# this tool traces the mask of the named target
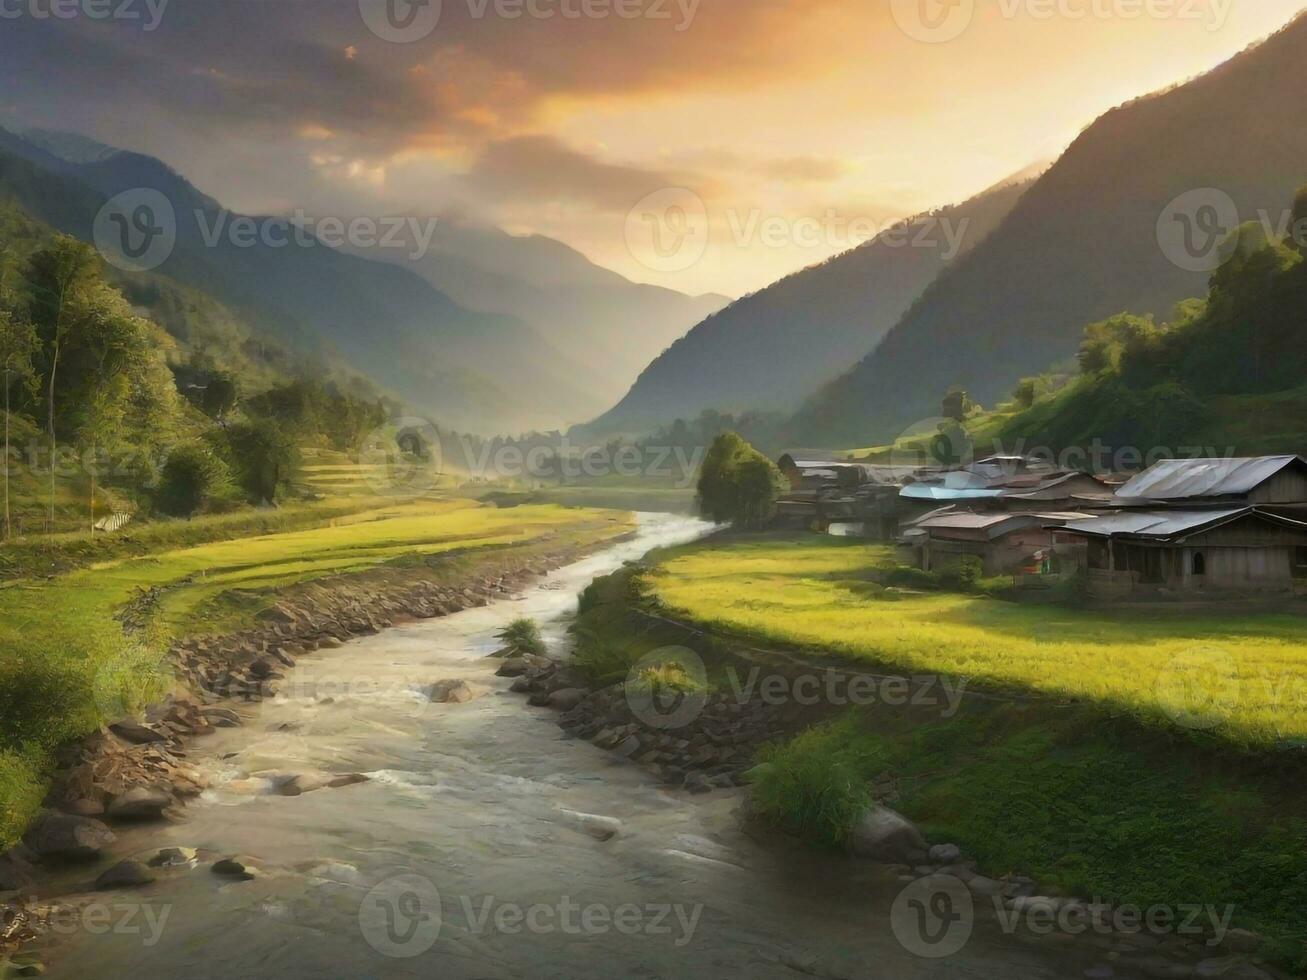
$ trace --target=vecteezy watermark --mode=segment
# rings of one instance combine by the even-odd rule
[[[1026,19],[1042,22],[1061,20],[1076,22],[1118,20],[1122,21],[1159,20],[1201,23],[1212,33],[1225,27],[1235,0],[890,0],[891,12],[900,30],[914,40],[937,44],[952,41],[962,36],[971,26],[979,9],[995,13],[1004,20]]]
[[[108,935],[138,937],[145,948],[154,948],[161,940],[173,908],[171,904],[156,904],[123,898],[110,902],[98,901],[37,907],[28,911],[29,920],[39,931],[65,937],[83,933],[95,936]]]
[[[299,208],[289,217],[254,217],[195,208],[190,215],[179,216],[172,202],[157,189],[136,187],[114,196],[101,207],[93,226],[93,242],[107,262],[126,271],[143,272],[159,268],[171,257],[184,230],[188,239],[206,248],[310,248],[402,249],[410,260],[422,259],[430,250],[440,219],[409,216],[314,217]]]
[[[926,959],[943,959],[957,954],[967,945],[975,926],[975,910],[971,892],[959,879],[949,876],[937,876],[917,880],[902,890],[891,907],[890,918],[892,932],[906,951]]]
[[[705,907],[700,903],[626,903],[612,904],[580,901],[569,895],[528,905],[501,901],[493,895],[476,896],[462,895],[454,903],[462,912],[468,933],[475,935],[542,935],[595,936],[612,934],[669,939],[677,949],[692,942]],[[388,878],[367,893],[357,915],[362,934],[371,947],[387,957],[406,959],[424,954],[438,941],[445,918],[440,892],[430,880],[412,873]]]
[[[872,706],[932,708],[940,709],[940,717],[947,719],[957,715],[970,684],[966,678],[955,679],[939,675],[899,676],[882,676],[831,669],[794,675],[764,672],[761,667],[754,667],[744,674],[732,666],[724,671],[728,692],[740,703],[756,702],[771,706],[796,705],[802,707],[828,706],[837,707],[863,707]]]
[[[1159,215],[1156,231],[1159,246],[1169,261],[1188,272],[1212,273],[1232,257],[1241,244],[1237,231],[1245,221],[1232,195],[1218,188],[1208,187],[1186,191],[1169,202]],[[1293,209],[1276,210],[1260,208],[1250,220],[1256,222],[1265,241],[1291,244],[1301,250],[1307,248],[1307,218],[1295,214]]]
[[[412,497],[428,495],[438,490],[443,474],[442,470],[443,448],[439,431],[429,420],[413,417],[405,417],[391,421],[369,433],[365,438],[359,452],[359,461],[368,485],[380,495]]]
[[[1175,937],[1205,941],[1209,947],[1219,946],[1229,931],[1236,908],[1206,904],[1157,904],[1148,906],[1038,897],[1004,898],[1000,893],[979,904],[963,881],[949,874],[938,874],[918,879],[901,890],[891,907],[891,929],[903,949],[924,959],[944,959],[962,952],[974,933],[980,913],[990,911],[1004,935],[1025,932],[1039,937],[1057,934],[1075,937],[1089,935],[1118,937],[1146,935],[1160,940]]]
[[[677,33],[688,30],[696,17],[701,0],[462,0],[467,18],[473,20],[493,18],[507,20],[641,20],[670,22]],[[429,36],[438,28],[445,6],[442,0],[359,0],[359,9],[366,26],[381,39],[395,43],[414,43]]]
[[[360,906],[358,920],[362,936],[373,949],[385,956],[402,959],[413,958],[430,950],[439,937],[442,925],[442,906],[440,893],[431,881],[417,874],[403,874],[385,880],[368,892]]]
[[[39,21],[84,19],[100,21],[110,20],[141,24],[143,32],[152,32],[160,26],[170,0],[0,0],[0,20],[30,19]]]
[[[728,208],[712,213],[700,195],[686,187],[663,188],[642,198],[627,213],[623,235],[629,252],[639,262],[655,272],[672,273],[688,270],[702,260],[714,239],[740,249],[758,246],[773,249],[793,248],[842,252],[875,239],[885,247],[926,249],[938,252],[945,261],[951,261],[963,250],[971,219],[955,220],[946,215],[924,215],[909,220],[883,221],[863,215],[844,214],[833,207],[818,215],[769,214],[760,208]]]
[[[664,731],[683,728],[691,724],[702,715],[709,693],[708,680],[704,662],[694,650],[679,646],[669,646],[654,650],[640,658],[630,667],[624,686],[624,695],[633,716],[651,728]]]

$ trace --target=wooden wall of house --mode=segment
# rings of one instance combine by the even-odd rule
[[[1256,505],[1267,504],[1289,504],[1307,502],[1307,470],[1300,466],[1289,466],[1249,495],[1249,502]]]

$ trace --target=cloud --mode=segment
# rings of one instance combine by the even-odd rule
[[[509,201],[545,205],[553,203],[578,204],[613,213],[624,213],[644,196],[668,187],[690,187],[702,196],[713,195],[718,189],[715,183],[702,175],[607,162],[568,146],[553,136],[533,135],[497,141],[488,145],[466,177],[469,186],[486,198],[502,204]]]

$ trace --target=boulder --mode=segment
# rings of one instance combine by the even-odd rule
[[[100,875],[95,884],[96,890],[107,890],[138,887],[152,883],[155,879],[154,875],[143,865],[139,862],[128,860],[119,863]]]
[[[906,818],[894,811],[882,806],[873,806],[863,816],[854,829],[850,837],[850,845],[854,854],[882,863],[915,865],[923,862],[927,859],[928,847],[919,830]]]
[[[27,842],[41,860],[85,861],[97,858],[102,850],[114,842],[116,837],[105,824],[95,819],[64,814],[52,814],[41,820],[29,835]]]
[[[133,721],[122,721],[110,725],[110,730],[116,735],[133,744],[149,744],[167,740],[165,735],[151,728]]]
[[[212,872],[221,877],[245,881],[252,880],[262,874],[254,859],[244,855],[237,855],[217,861],[212,867]]]
[[[108,817],[115,820],[143,820],[158,819],[166,808],[174,802],[170,793],[147,787],[135,787],[112,800],[107,809]]]
[[[588,695],[587,691],[577,688],[566,688],[555,691],[549,695],[548,702],[549,706],[561,711],[569,711],[575,708]]]
[[[360,773],[351,773],[337,776],[329,780],[328,785],[329,788],[341,788],[359,784],[370,781],[370,777]]]
[[[621,828],[621,822],[616,818],[562,809],[560,813],[577,829],[602,842],[610,840],[618,834]]]
[[[526,674],[530,666],[524,658],[518,657],[506,659],[496,671],[496,676],[512,678],[520,677]]]
[[[527,676],[521,676],[516,678],[510,688],[513,693],[523,694],[531,692],[532,682]]]
[[[430,700],[435,703],[451,703],[460,704],[469,702],[475,698],[475,694],[471,687],[463,680],[444,680],[434,684],[428,689],[427,694]]]
[[[956,845],[950,844],[933,845],[929,850],[929,860],[942,865],[952,865],[961,858],[961,849]]]
[[[78,798],[67,803],[60,808],[66,813],[73,815],[87,817],[95,817],[102,816],[105,812],[105,806],[98,801],[88,798]]]
[[[713,786],[709,778],[704,774],[700,772],[691,772],[685,775],[684,784],[684,788],[692,793],[706,793],[711,791]]]
[[[31,882],[30,865],[12,851],[0,855],[0,892],[18,891],[26,887]]]

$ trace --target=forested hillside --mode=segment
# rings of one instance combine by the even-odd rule
[[[912,218],[872,241],[742,299],[702,322],[649,366],[622,401],[587,428],[597,432],[649,432],[676,419],[694,419],[704,410],[738,413],[746,411],[792,411],[806,395],[872,349],[921,292],[956,256],[976,247],[1009,212],[1029,184],[1022,175],[957,206]]]
[[[1126,310],[1163,317],[1178,300],[1203,292],[1205,273],[1182,269],[1159,245],[1158,224],[1178,196],[1209,187],[1229,196],[1245,221],[1264,211],[1276,220],[1307,172],[1302,66],[1307,56],[1307,19],[1299,18],[1277,35],[1197,80],[1111,111],[1091,126],[1027,193],[1000,228],[934,284],[872,354],[809,401],[790,427],[790,438],[802,444],[862,445],[890,439],[915,420],[938,415],[940,400],[949,386],[962,385],[982,404],[994,404],[1018,380],[1074,353],[1084,324]]]
[[[0,130],[0,193],[58,230],[89,241],[94,220],[105,200],[129,189],[150,188],[166,196],[177,215],[177,246],[157,272],[219,300],[249,322],[292,347],[343,360],[418,411],[454,427],[487,432],[557,426],[590,415],[603,404],[578,381],[583,371],[529,326],[513,317],[477,313],[464,309],[409,270],[347,254],[314,241],[309,246],[273,247],[261,240],[241,243],[226,231],[242,217],[226,211],[156,159],[121,151],[79,162],[58,158],[41,146]],[[285,218],[254,218],[257,227],[273,223],[288,229]]]

